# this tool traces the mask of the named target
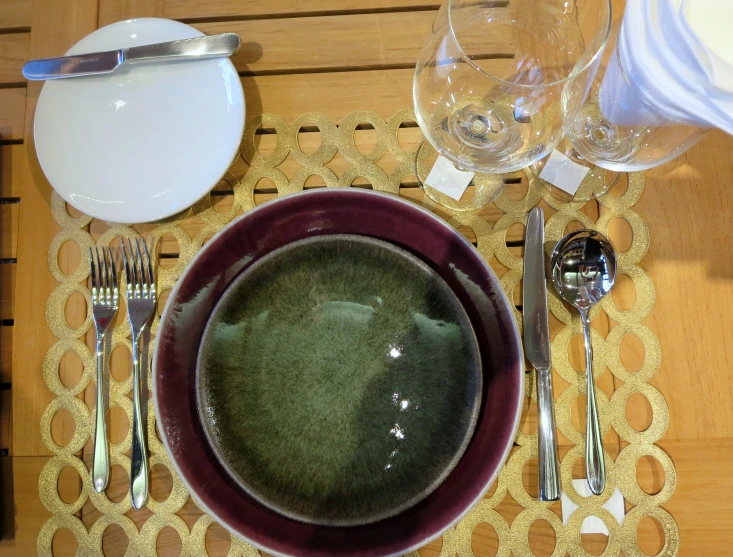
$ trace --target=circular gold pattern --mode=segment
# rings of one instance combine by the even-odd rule
[[[637,323],[640,316],[643,319],[647,317],[651,311],[655,301],[654,287],[649,276],[641,268],[631,265],[625,265],[624,270],[621,274],[625,275],[631,279],[635,289],[635,305],[629,310],[620,310],[615,304],[612,296],[605,297],[602,301],[602,306],[610,318],[620,323],[625,323],[628,317],[632,323]]]
[[[241,153],[244,160],[252,167],[275,167],[282,163],[287,156],[290,149],[290,138],[291,128],[280,118],[273,115],[263,114],[250,119],[245,128],[243,139],[241,146]],[[274,152],[268,155],[264,155],[258,151],[257,146],[259,142],[255,140],[256,133],[259,128],[266,130],[274,129],[277,136],[277,143]]]
[[[338,146],[335,140],[336,132],[336,127],[332,120],[325,115],[313,112],[304,114],[297,118],[291,127],[291,136],[289,139],[290,153],[297,162],[304,166],[314,165],[312,164],[324,165],[332,159],[338,150]],[[309,122],[315,124],[320,133],[321,141],[318,150],[312,154],[306,154],[301,151],[298,139],[298,135],[301,127]]]
[[[471,545],[473,531],[478,524],[483,523],[490,524],[496,532],[499,540],[499,547],[495,557],[508,557],[510,553],[511,547],[510,541],[511,537],[509,526],[503,517],[497,512],[493,508],[492,504],[487,500],[483,500],[476,504],[471,510],[458,524],[456,528],[455,545],[455,553],[460,557],[473,557],[473,553]]]
[[[235,194],[233,205],[225,212],[221,212],[214,208],[212,196],[207,195],[196,203],[193,207],[193,210],[201,220],[208,224],[216,226],[223,226],[232,220],[239,212],[241,208],[241,202]],[[231,172],[227,172],[218,183],[226,185],[228,189],[236,192],[239,181]],[[179,249],[183,248],[180,242],[190,243],[190,239],[186,233],[178,227],[175,227],[180,233],[174,233],[179,244]],[[166,271],[174,273],[176,277],[180,275],[183,269],[167,269]],[[163,235],[154,231],[152,235],[155,242]]]
[[[71,217],[67,210],[65,201],[59,196],[53,194],[51,201],[52,214],[55,221],[63,228],[67,230],[82,229],[92,221],[92,217],[86,215],[82,215],[75,219]]]
[[[387,146],[391,154],[398,160],[403,163],[407,163],[410,167],[414,167],[415,161],[416,151],[412,152],[405,151],[401,146],[398,139],[398,129],[407,122],[415,122],[415,116],[414,111],[410,108],[405,108],[394,114],[387,123],[388,133],[385,138]]]
[[[338,127],[338,145],[340,153],[345,159],[353,164],[358,165],[366,163],[373,163],[381,159],[387,149],[385,138],[388,130],[385,122],[380,116],[373,112],[368,110],[360,110],[351,113],[344,118]],[[358,126],[363,123],[368,123],[376,130],[376,147],[370,152],[365,154],[359,151],[354,140],[354,135]]]
[[[622,530],[621,538],[622,548],[625,557],[648,557],[638,546],[637,539],[637,530],[640,520],[646,516],[656,519],[662,526],[665,536],[665,542],[663,548],[655,557],[673,557],[677,555],[679,548],[679,532],[676,523],[669,513],[660,507],[644,505],[638,506],[630,510],[625,517],[621,530]]]
[[[571,557],[585,557],[588,555],[582,545],[580,530],[581,525],[586,518],[590,516],[595,516],[599,518],[603,521],[609,532],[609,538],[606,548],[601,555],[601,557],[618,557],[621,546],[620,532],[621,528],[609,511],[600,507],[594,508],[581,507],[572,514],[566,526],[566,531],[568,534],[568,552]]]
[[[615,421],[613,425],[618,434],[628,441],[643,443],[652,443],[658,440],[664,433],[669,420],[668,409],[660,392],[654,387],[647,383],[625,383],[614,392],[611,403],[614,408],[612,414]],[[632,428],[625,419],[625,408],[628,397],[634,393],[641,393],[649,402],[650,406],[654,409],[651,423],[645,431],[638,431]]]
[[[584,436],[571,424],[571,407],[585,391],[585,375],[572,368],[568,359],[568,341],[581,332],[578,316],[563,304],[550,286],[548,290],[550,311],[561,325],[552,342],[553,369],[568,385],[555,391],[558,430],[572,444],[560,463],[563,489],[579,507],[565,526],[548,505],[529,496],[521,479],[528,462],[537,457],[537,433],[518,434],[512,454],[498,476],[494,494],[479,501],[464,518],[444,534],[440,557],[473,557],[471,538],[478,523],[489,523],[498,534],[498,557],[530,555],[528,533],[533,521],[546,519],[555,531],[556,545],[552,555],[584,555],[579,528],[586,516],[595,515],[605,522],[611,534],[604,555],[642,556],[636,537],[639,520],[647,515],[661,522],[666,540],[660,557],[674,557],[679,551],[679,530],[673,518],[659,506],[670,498],[677,482],[671,459],[655,444],[668,427],[669,413],[663,395],[648,382],[662,363],[659,341],[643,322],[652,310],[655,298],[653,282],[639,264],[649,248],[649,232],[642,218],[631,209],[643,193],[644,179],[642,173],[629,173],[627,190],[620,198],[607,195],[592,199],[603,183],[603,172],[589,173],[574,199],[564,202],[553,195],[530,168],[525,171],[527,192],[519,201],[503,191],[490,207],[477,203],[462,207],[440,207],[417,187],[405,190],[404,196],[444,216],[452,226],[470,228],[481,256],[503,268],[500,281],[510,299],[523,275],[521,251],[507,244],[507,230],[516,222],[525,226],[528,212],[540,202],[549,207],[546,234],[548,254],[571,220],[606,233],[613,218],[623,218],[634,234],[630,249],[619,256],[618,272],[629,276],[636,290],[636,302],[630,310],[620,310],[608,295],[592,315],[604,310],[613,322],[606,337],[593,330],[595,372],[599,376],[607,366],[619,383],[610,399],[597,389],[603,431],[615,430],[625,445],[615,462],[607,452],[607,488],[601,496],[584,498],[577,494],[571,484],[573,463],[584,458]],[[51,557],[54,533],[68,527],[77,539],[79,555],[100,555],[104,530],[113,523],[121,526],[129,540],[126,556],[153,555],[161,528],[172,525],[182,539],[182,556],[205,556],[205,533],[214,520],[205,514],[189,529],[177,513],[190,497],[156,434],[153,403],[149,402],[147,428],[151,467],[156,463],[169,469],[174,486],[166,501],[148,501],[149,517],[140,531],[126,514],[131,508],[128,496],[116,503],[93,491],[89,471],[78,455],[93,433],[95,409],[90,410],[80,397],[85,390],[96,388],[95,363],[91,348],[81,341],[91,328],[88,249],[96,244],[88,229],[92,217],[71,218],[62,199],[55,193],[50,201],[54,218],[61,229],[48,248],[49,273],[60,283],[46,302],[46,320],[57,341],[48,349],[43,366],[44,379],[54,396],[41,418],[41,434],[46,447],[53,455],[39,475],[40,500],[52,515],[38,533],[37,554]],[[232,206],[222,213],[213,208],[210,194],[176,217],[141,228],[100,222],[98,246],[115,246],[117,237],[136,238],[141,230],[153,250],[165,234],[175,237],[180,251],[176,264],[156,269],[158,293],[169,291],[204,242],[238,215],[255,207],[255,186],[264,177],[274,182],[278,197],[302,190],[309,175],[319,175],[328,187],[348,187],[358,175],[367,178],[375,190],[398,194],[402,180],[411,175],[427,176],[426,154],[403,149],[396,135],[405,122],[415,120],[413,109],[403,109],[386,121],[373,112],[362,110],[349,114],[337,125],[327,114],[305,113],[290,125],[274,115],[255,116],[246,125],[240,156],[221,184],[233,192]],[[657,460],[665,473],[665,485],[659,493],[649,496],[636,481],[636,463],[647,454]],[[626,399],[635,392],[645,395],[653,411],[651,426],[640,433],[629,426],[625,416]],[[80,497],[69,505],[61,500],[57,490],[57,477],[66,465],[77,469],[82,479]],[[636,335],[646,350],[640,370],[628,372],[620,360],[620,343],[626,335]],[[51,420],[61,408],[70,412],[76,426],[69,445],[57,446],[51,435]],[[109,378],[109,407],[118,406],[132,423],[130,376],[121,382]],[[87,299],[88,313],[84,325],[74,330],[63,316],[65,302],[75,291]],[[76,352],[84,368],[77,386],[65,387],[57,374],[63,355]],[[633,506],[620,527],[602,506],[617,488]],[[67,240],[79,245],[81,264],[68,276],[59,270],[58,252]],[[320,131],[320,146],[314,154],[304,154],[298,143],[299,129],[310,122]],[[366,122],[376,129],[377,147],[367,155],[360,152],[355,143],[359,125]],[[110,445],[111,465],[121,465],[129,473],[130,428],[121,443]],[[130,328],[122,318],[112,332],[111,347],[130,346]],[[259,557],[255,548],[233,535],[230,557]],[[89,500],[101,514],[89,529],[75,515]],[[512,497],[522,509],[509,524],[498,511],[507,495]],[[480,175],[475,178],[490,193],[502,186],[500,177]],[[525,396],[536,402],[535,376],[531,372],[526,375]],[[291,177],[279,168],[290,154],[300,166]],[[258,127],[277,136],[260,153]],[[337,175],[328,164],[339,155],[351,165]],[[258,204],[272,198],[276,194],[257,192]],[[154,337],[160,319],[156,316],[150,326]],[[412,129],[407,130],[412,146],[417,146]],[[513,310],[521,332],[521,312]],[[120,288],[124,292],[124,273],[120,273]],[[148,382],[152,348],[148,356]],[[382,156],[392,160],[382,166]],[[408,557],[419,557],[415,550]]]
[[[625,498],[634,505],[641,506],[658,506],[664,503],[671,497],[676,485],[676,472],[669,456],[658,446],[648,443],[635,443],[623,448],[617,459],[617,465],[633,472],[633,480],[619,486]],[[658,493],[650,495],[643,491],[636,480],[636,468],[638,461],[644,456],[650,456],[657,460],[664,472],[665,478],[664,486]]]
[[[564,557],[566,552],[568,531],[563,525],[561,519],[553,512],[546,508],[542,509],[538,508],[527,508],[513,520],[511,529],[512,535],[510,541],[514,555],[524,555],[528,556],[533,554],[529,545],[529,530],[533,522],[540,520],[545,520],[551,525],[554,531],[556,539],[556,545],[551,557]]]
[[[116,503],[110,500],[107,496],[105,492],[98,493],[92,489],[88,493],[90,501],[102,514],[102,516],[115,515],[122,515],[132,508],[130,497],[126,496]],[[121,454],[111,454],[110,463],[110,467],[118,465],[129,471],[130,465],[130,458]],[[128,446],[128,451],[131,443],[131,440]],[[124,524],[120,524],[124,528]]]
[[[585,457],[584,448],[584,444],[576,444],[563,458],[561,464],[561,484],[563,490],[571,501],[582,508],[587,509],[597,509],[607,502],[618,483],[618,474],[616,469],[616,465],[608,453],[604,451],[604,455],[606,463],[606,471],[607,479],[606,486],[601,495],[586,498],[578,494],[572,484],[572,471],[574,463],[579,460],[583,461]],[[634,478],[635,483],[635,470],[633,470]]]
[[[575,384],[569,386],[556,398],[557,402],[556,413],[556,423],[557,427],[570,442],[580,446],[584,446],[585,435],[578,431],[572,423],[571,416],[571,407],[581,395],[585,396],[586,392],[584,374],[577,373],[578,377],[584,378]],[[596,385],[596,399],[600,421],[601,433],[605,436],[611,425],[610,406],[608,398]]]
[[[67,396],[74,397],[84,391],[92,378],[96,381],[96,362],[86,345],[77,339],[69,339],[56,342],[47,353],[44,363],[44,379],[49,389],[58,396]],[[79,381],[74,387],[68,388],[61,382],[58,373],[59,365],[63,356],[68,352],[73,352],[77,354],[83,363],[83,373]]]
[[[48,262],[50,271],[54,278],[59,282],[79,282],[89,276],[90,271],[88,254],[89,248],[94,247],[94,242],[91,236],[86,230],[75,230],[67,236],[56,236],[52,242],[49,252]],[[81,262],[72,274],[67,275],[60,270],[58,263],[58,253],[61,245],[67,241],[75,242],[78,246],[81,254]]]

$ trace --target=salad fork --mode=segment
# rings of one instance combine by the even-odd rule
[[[153,315],[156,303],[156,290],[150,255],[145,242],[137,238],[134,243],[128,238],[126,247],[124,240],[121,239],[127,286],[127,312],[132,334],[133,388],[133,407],[132,452],[130,481],[131,499],[134,508],[139,509],[145,505],[149,493],[148,479],[147,446],[145,436],[146,425],[143,421],[141,383],[143,370],[142,357],[144,350],[140,350],[140,341],[142,334]]]
[[[99,248],[89,249],[92,287],[91,291],[92,303],[92,313],[96,331],[96,351],[97,369],[96,392],[96,413],[93,462],[92,469],[93,486],[96,492],[101,492],[106,489],[109,479],[109,452],[107,444],[104,395],[103,390],[105,365],[104,348],[104,341],[107,330],[118,309],[119,292],[115,265],[110,248],[102,248],[100,256]],[[96,252],[96,262],[93,253]]]

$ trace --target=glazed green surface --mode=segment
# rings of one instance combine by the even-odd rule
[[[231,474],[250,494],[274,510],[303,521],[331,525],[350,525],[371,522],[397,513],[429,495],[456,464],[472,435],[480,405],[481,367],[476,340],[464,310],[451,290],[434,271],[410,254],[385,242],[356,236],[322,236],[293,243],[266,256],[243,273],[225,293],[210,320],[202,341],[198,369],[199,408],[213,447]]]

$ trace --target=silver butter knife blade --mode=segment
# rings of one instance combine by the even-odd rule
[[[205,36],[140,46],[111,51],[34,60],[27,62],[22,69],[23,76],[30,80],[44,80],[85,76],[111,73],[123,64],[165,60],[183,60],[228,57],[237,52],[241,43],[239,36],[235,33],[225,33],[216,35]]]
[[[544,217],[542,209],[538,207],[532,210],[528,218],[525,245],[523,291],[523,320],[525,356],[536,369],[547,370],[551,367],[550,341],[548,317],[547,291],[545,275],[544,234]]]
[[[35,60],[27,62],[22,69],[23,76],[27,79],[34,80],[51,79],[65,77],[77,77],[85,75],[110,73],[124,62],[124,50],[119,50],[72,56]]]

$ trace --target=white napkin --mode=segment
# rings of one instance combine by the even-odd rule
[[[656,126],[683,123],[699,127],[718,127],[733,135],[733,2],[729,0],[628,0],[616,49],[612,54],[599,94],[600,109],[612,124],[625,126],[646,125]]]
[[[686,26],[692,36],[696,37],[698,44],[698,53],[703,62],[703,66],[711,82],[724,91],[733,92],[733,34],[730,29],[733,24],[733,3],[729,0],[683,0],[682,7],[684,15],[681,20]]]

